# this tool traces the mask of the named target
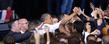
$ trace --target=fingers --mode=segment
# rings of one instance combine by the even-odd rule
[[[84,11],[86,9],[83,9],[83,13]]]
[[[94,12],[94,8],[95,8],[93,4],[91,3],[90,2],[90,6]]]

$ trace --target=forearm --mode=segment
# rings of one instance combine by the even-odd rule
[[[77,13],[72,13],[69,17],[68,21],[69,20],[71,20],[76,14]]]
[[[85,14],[82,15],[86,17],[87,18],[91,18]]]
[[[37,40],[35,40],[35,44],[40,44],[40,38],[37,38]]]
[[[65,33],[66,35],[67,32],[65,28],[63,27],[66,26],[61,24],[59,28],[59,30],[61,33]]]
[[[47,41],[50,41],[49,31],[48,33],[47,31]]]
[[[99,14],[100,18],[103,18],[103,15],[100,14],[100,16]]]
[[[65,24],[66,23],[73,18],[76,14],[77,13],[72,13],[72,14],[66,17],[61,20],[62,21],[61,24]]]
[[[38,33],[34,32],[35,44],[40,44],[40,35]]]

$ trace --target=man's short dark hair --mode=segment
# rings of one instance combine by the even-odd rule
[[[47,13],[43,13],[45,14],[42,14],[41,19],[41,21],[43,21],[51,14]]]

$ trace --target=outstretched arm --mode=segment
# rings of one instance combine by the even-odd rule
[[[47,41],[46,44],[50,44],[50,40],[49,29],[45,29],[47,37]]]
[[[66,23],[70,20],[76,15],[77,15],[77,13],[73,13],[70,15],[64,15],[64,17],[61,21],[61,24],[65,24]]]

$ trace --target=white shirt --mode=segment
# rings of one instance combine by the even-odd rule
[[[87,39],[86,41],[88,35],[91,34],[89,32],[85,32],[85,39],[84,37],[85,44],[87,43]]]
[[[4,23],[6,16],[7,11],[6,10],[2,10],[2,16],[0,20],[0,23]]]
[[[58,29],[61,22],[59,22],[52,25],[48,24],[42,24],[44,25],[40,28],[42,29],[35,28],[37,32],[41,35],[43,35],[47,32],[45,32],[46,25],[49,29],[49,32],[55,33],[55,30]]]

